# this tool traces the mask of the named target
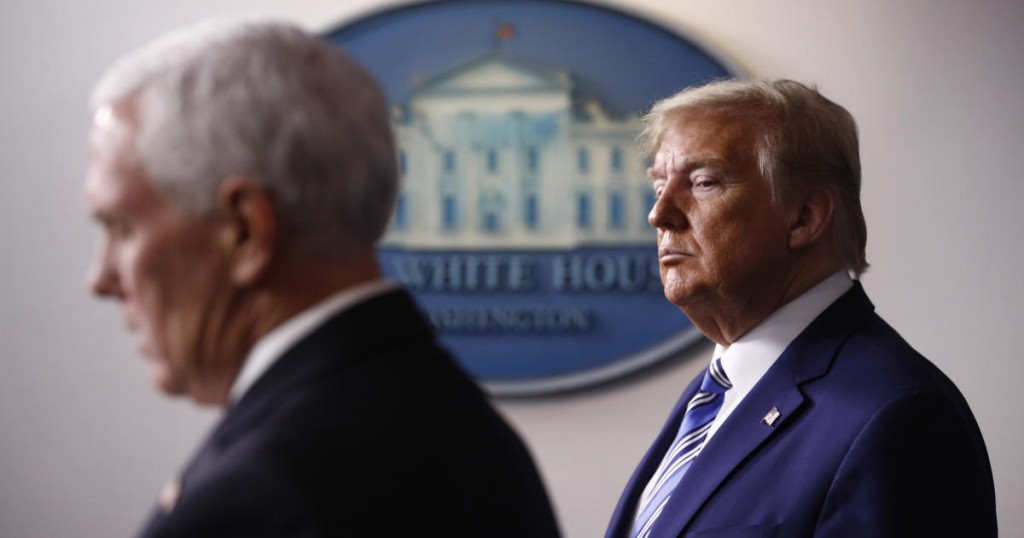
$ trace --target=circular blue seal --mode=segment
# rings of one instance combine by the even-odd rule
[[[646,158],[635,144],[641,114],[656,100],[691,85],[729,76],[732,71],[693,42],[634,16],[604,7],[572,2],[528,0],[421,2],[387,9],[345,24],[325,36],[364,63],[382,84],[390,102],[403,182],[393,221],[380,249],[383,270],[414,293],[439,335],[470,373],[496,395],[534,395],[576,388],[620,376],[673,355],[702,336],[685,316],[662,296],[654,230],[645,221],[654,199],[646,178]]]

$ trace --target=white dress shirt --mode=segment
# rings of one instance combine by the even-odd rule
[[[249,353],[229,393],[230,403],[236,403],[275,362],[293,345],[311,333],[333,316],[359,303],[399,287],[396,282],[380,279],[343,290],[300,312],[273,329],[258,340]]]
[[[847,272],[843,270],[835,273],[771,314],[726,348],[717,344],[712,360],[721,357],[723,369],[734,386],[725,393],[722,406],[708,433],[709,440],[783,352],[804,329],[836,300],[852,287],[853,283]]]

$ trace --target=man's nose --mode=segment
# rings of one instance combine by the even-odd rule
[[[669,230],[678,230],[684,228],[687,224],[687,219],[685,209],[682,204],[685,203],[675,191],[668,184],[656,198],[652,207],[648,215],[648,221],[651,226],[658,229]]]
[[[94,294],[99,297],[119,297],[120,293],[119,283],[116,272],[109,261],[107,253],[101,250],[94,257],[87,271],[86,278],[87,285]]]

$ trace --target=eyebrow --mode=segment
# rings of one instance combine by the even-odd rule
[[[112,226],[116,219],[112,216],[108,214],[100,212],[91,212],[90,216],[91,216],[92,221],[101,226],[106,227]]]
[[[728,169],[728,161],[719,158],[710,157],[706,158],[684,159],[681,161],[675,161],[672,170],[676,172],[686,172],[701,168],[712,168],[720,170],[724,170]],[[660,171],[665,167],[652,165],[646,169],[646,175],[649,182],[652,182],[658,179],[664,179],[664,175]]]
[[[120,221],[125,220],[125,217],[109,210],[105,208],[96,208],[89,211],[89,215],[92,220],[98,224],[105,226],[109,226]]]

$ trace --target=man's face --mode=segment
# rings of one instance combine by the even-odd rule
[[[137,335],[140,351],[152,361],[156,384],[169,394],[193,394],[219,368],[214,350],[220,323],[226,316],[224,295],[227,284],[225,259],[218,251],[213,219],[193,216],[179,208],[150,182],[142,166],[137,162],[133,145],[137,129],[128,112],[105,108],[97,112],[90,139],[90,162],[85,187],[86,202],[102,230],[102,239],[89,276],[90,286],[98,296],[116,299],[122,304],[125,322],[129,330]]]
[[[771,302],[786,283],[778,282],[786,278],[789,218],[784,210],[773,203],[770,187],[757,169],[754,131],[749,125],[706,114],[688,113],[679,118],[661,142],[649,173],[657,198],[648,220],[658,231],[660,269],[666,297],[689,315],[732,318]]]

